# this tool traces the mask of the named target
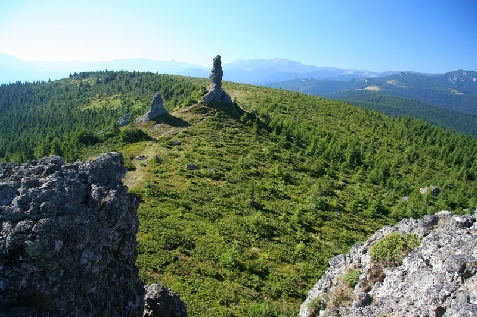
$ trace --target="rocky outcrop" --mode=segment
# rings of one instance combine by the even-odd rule
[[[118,123],[119,127],[122,127],[128,124],[129,122],[130,114],[129,113],[122,116],[118,119]]]
[[[213,60],[213,66],[209,78],[212,82],[208,89],[208,93],[204,96],[204,100],[207,105],[213,102],[226,103],[232,103],[230,96],[226,94],[226,93],[222,88],[222,82],[223,72],[221,64],[221,56],[217,55]]]
[[[310,291],[306,300],[301,307],[299,316],[441,316],[477,316],[477,230],[476,215],[457,216],[447,212],[441,212],[435,215],[426,216],[420,220],[404,219],[396,226],[388,226],[378,231],[363,244],[354,245],[349,254],[338,255],[330,260],[330,266],[325,274]],[[412,233],[421,238],[419,246],[408,254],[398,265],[387,265],[371,258],[370,250],[376,243],[393,232]],[[356,272],[355,286],[345,282],[350,275]]]
[[[156,93],[153,98],[151,102],[151,109],[142,116],[136,119],[136,121],[141,122],[147,122],[161,115],[167,114],[168,112],[164,107],[162,98],[160,94],[161,93]]]
[[[145,298],[145,302],[144,317],[187,317],[186,307],[184,303],[181,301],[179,296],[174,292],[173,292],[159,284],[153,284],[149,286],[145,286],[146,293]]]
[[[0,316],[49,316],[142,316],[145,302],[151,303],[157,296],[148,294],[139,278],[135,262],[137,257],[136,238],[138,227],[137,209],[138,203],[127,191],[121,180],[126,171],[121,153],[106,153],[91,161],[84,163],[65,164],[59,156],[51,156],[24,164],[0,163]],[[169,314],[151,314],[147,316],[177,316]]]

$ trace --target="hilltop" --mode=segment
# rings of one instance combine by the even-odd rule
[[[476,206],[477,140],[469,135],[459,135],[411,118],[390,118],[377,112],[335,101],[289,91],[225,82],[221,86],[232,99],[235,111],[221,103],[205,104],[197,101],[207,92],[208,81],[204,79],[136,72],[105,72],[80,73],[59,81],[1,85],[0,157],[9,160],[24,161],[50,154],[62,154],[68,162],[87,158],[112,150],[123,153],[128,171],[124,182],[139,200],[138,261],[141,279],[147,284],[160,282],[179,294],[193,316],[295,316],[308,291],[327,269],[329,259],[336,254],[348,252],[353,243],[363,241],[383,225],[396,223],[405,217],[419,217],[446,209],[459,213]],[[144,123],[133,120],[146,112],[154,96],[159,91],[169,114]],[[119,127],[118,119],[129,112],[131,119],[127,125]],[[420,188],[439,187],[437,196],[430,190],[422,194]]]

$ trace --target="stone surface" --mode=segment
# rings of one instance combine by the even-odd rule
[[[434,186],[432,186],[428,187],[420,188],[420,193],[423,194],[427,194],[429,191],[430,190],[432,195],[434,196],[438,196],[440,192],[440,189],[438,187]]]
[[[118,123],[119,127],[122,127],[128,124],[129,122],[130,114],[129,113],[122,116],[118,119]]]
[[[477,316],[477,230],[476,215],[456,216],[446,211],[417,220],[404,218],[398,225],[385,227],[378,231],[363,244],[357,244],[351,249],[349,254],[336,256],[329,261],[330,266],[326,273],[309,292],[306,301],[302,304],[299,316],[310,316],[307,306],[312,299],[318,297],[323,299],[328,309],[320,312],[318,316],[377,316]],[[399,266],[384,266],[371,259],[370,248],[378,241],[387,235],[396,231],[400,233],[414,233],[421,237],[421,243],[419,247],[408,254]],[[342,277],[349,269],[360,269],[360,278],[358,284],[350,291],[350,300],[330,310],[329,304],[342,286]]]
[[[213,66],[209,78],[212,83],[208,89],[208,93],[204,96],[204,100],[207,105],[213,102],[228,103],[232,103],[230,96],[226,94],[226,93],[222,88],[222,81],[223,71],[221,65],[221,56],[217,55],[213,60]]]
[[[147,112],[142,116],[136,119],[136,121],[141,122],[145,122],[150,121],[155,118],[161,115],[167,114],[168,112],[164,107],[162,98],[160,94],[161,93],[156,93],[153,98],[151,102],[151,107],[149,111]]]
[[[139,278],[135,262],[137,257],[136,238],[138,227],[137,209],[138,203],[134,197],[128,194],[127,189],[121,181],[126,172],[121,153],[106,153],[91,161],[65,164],[59,156],[51,156],[24,164],[0,163],[0,316],[22,317],[85,316],[143,316],[145,288]]]
[[[157,284],[153,284],[149,286],[145,286],[145,302],[144,317],[187,317],[187,312],[185,304],[181,301],[179,296],[175,293],[166,288],[161,285]]]

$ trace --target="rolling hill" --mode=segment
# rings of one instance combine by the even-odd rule
[[[374,231],[386,224],[393,224],[405,217],[418,217],[445,209],[460,213],[476,207],[477,141],[474,137],[457,134],[413,118],[390,118],[378,112],[336,101],[290,91],[226,82],[222,86],[233,99],[236,111],[230,113],[230,105],[198,103],[209,82],[205,79],[140,72],[120,72],[105,71],[80,73],[65,79],[50,82],[18,83],[0,86],[0,160],[26,161],[50,154],[61,154],[69,161],[84,160],[106,151],[118,151],[124,154],[128,169],[124,182],[139,200],[138,267],[145,283],[160,282],[180,294],[191,316],[295,316],[308,291],[327,268],[327,261],[334,255],[347,252],[354,243],[365,240]],[[160,92],[169,114],[146,123],[131,122],[120,128],[117,119],[128,112],[133,119],[145,113],[155,92]],[[437,186],[440,190],[439,195],[421,194],[420,187]]]
[[[477,111],[477,72],[465,71],[457,71],[444,74],[433,75],[412,73],[403,73],[377,78],[355,79],[346,82],[340,81],[309,79],[298,79],[269,85],[272,87],[292,90],[347,102],[380,111],[391,116],[410,116],[420,118],[432,123],[461,132],[467,133],[477,136],[475,127]]]

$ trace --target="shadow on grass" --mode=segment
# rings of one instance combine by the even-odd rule
[[[180,118],[170,115],[172,114],[167,113],[159,116],[153,119],[152,121],[158,124],[160,123],[164,123],[169,125],[173,127],[189,127],[190,125],[188,122]]]

